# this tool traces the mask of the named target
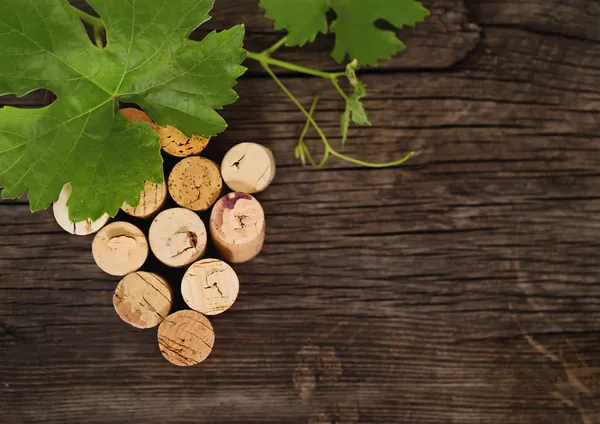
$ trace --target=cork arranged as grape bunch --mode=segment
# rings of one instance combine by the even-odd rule
[[[249,261],[258,255],[264,243],[266,226],[263,208],[253,195],[266,189],[275,177],[275,163],[272,151],[256,143],[241,143],[229,150],[220,165],[200,155],[210,141],[199,136],[187,137],[176,128],[156,125],[142,110],[122,108],[121,113],[130,120],[148,123],[160,137],[163,152],[178,159],[163,184],[146,183],[137,206],[123,204],[122,211],[134,217],[151,221],[147,233],[134,224],[123,221],[112,221],[107,214],[97,221],[70,222],[67,204],[71,191],[70,184],[65,185],[53,209],[57,223],[69,233],[81,236],[95,234],[92,244],[92,255],[97,264],[105,273],[122,278],[114,291],[113,302],[117,314],[126,323],[139,329],[152,329],[158,327],[157,336],[160,352],[170,362],[179,366],[195,365],[205,360],[213,350],[215,334],[209,318],[224,312],[234,304],[238,296],[240,281],[232,265]],[[186,270],[181,281],[168,281],[163,276],[143,270],[150,254],[166,266]],[[188,309],[172,313],[174,290],[180,290]],[[217,257],[206,257],[208,244],[213,245]],[[205,223],[199,214],[210,210],[210,218]],[[177,207],[165,208],[169,195]],[[227,186],[232,191],[223,196]]]

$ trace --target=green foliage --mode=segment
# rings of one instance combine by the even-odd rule
[[[346,107],[341,119],[342,145],[343,146],[347,140],[350,123],[351,119],[356,125],[370,126],[372,125],[368,118],[365,108],[361,101],[361,99],[367,96],[366,85],[357,78],[356,73],[359,64],[356,59],[348,64],[346,70],[346,75],[350,83],[354,88],[354,92],[350,97],[346,98]]]
[[[314,41],[318,33],[334,33],[336,37],[335,46],[331,56],[341,64],[347,56],[363,65],[377,65],[379,60],[388,59],[405,49],[405,45],[399,40],[394,32],[377,28],[375,24],[379,20],[384,20],[398,29],[419,23],[428,15],[428,11],[417,0],[261,0],[261,6],[265,9],[267,17],[275,20],[275,28],[288,30],[287,46],[301,46],[308,42]],[[335,11],[336,17],[329,27],[326,14],[331,10]]]
[[[216,111],[238,99],[232,87],[245,70],[241,65],[246,56],[242,46],[244,30],[242,25],[219,33],[213,32],[200,42],[188,40],[189,34],[208,19],[214,0],[182,0],[166,3],[162,0],[87,0],[103,19],[90,17],[86,20],[93,25],[96,38],[105,30],[108,45],[103,49],[90,42],[80,18],[85,16],[73,9],[66,0],[1,0],[0,5],[0,95],[9,94],[23,95],[37,89],[47,88],[59,97],[51,106],[35,110],[0,108],[0,185],[3,198],[17,198],[27,190],[32,211],[45,208],[58,198],[62,186],[69,181],[74,189],[69,202],[70,218],[74,221],[98,218],[106,212],[114,216],[124,201],[136,206],[145,180],[163,182],[163,173],[158,136],[144,123],[132,123],[118,113],[119,102],[135,103],[144,109],[156,123],[174,125],[188,135],[214,136],[226,129],[226,123]]]

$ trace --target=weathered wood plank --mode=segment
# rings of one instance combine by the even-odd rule
[[[600,422],[598,365],[600,360],[600,286],[599,275],[600,219],[600,123],[600,44],[589,41],[590,22],[582,20],[588,32],[577,35],[568,23],[531,32],[541,20],[531,3],[504,1],[509,13],[482,2],[470,2],[478,22],[490,22],[478,47],[469,57],[447,70],[365,75],[371,93],[367,103],[375,128],[355,130],[346,152],[371,161],[388,160],[414,149],[418,155],[405,167],[383,170],[358,169],[333,160],[328,169],[317,172],[301,168],[293,157],[293,146],[303,124],[302,117],[269,79],[245,77],[238,86],[241,101],[224,110],[231,129],[214,141],[208,154],[218,158],[233,143],[259,140],[274,150],[279,167],[276,182],[259,197],[265,208],[269,227],[264,253],[251,263],[236,267],[242,279],[240,298],[229,312],[213,320],[218,341],[210,360],[185,371],[169,366],[158,353],[155,331],[135,331],[122,324],[112,309],[111,298],[117,279],[102,274],[93,264],[89,238],[76,238],[60,231],[49,211],[31,215],[23,201],[0,204],[0,412],[6,422],[105,422],[274,423],[593,423]],[[290,76],[283,79],[306,105],[315,92],[322,92],[318,121],[335,138],[342,104],[324,82]],[[502,27],[521,11],[521,29]],[[175,287],[182,273],[170,272],[168,277]],[[579,8],[585,2],[549,2]],[[148,269],[165,271],[152,261]]]

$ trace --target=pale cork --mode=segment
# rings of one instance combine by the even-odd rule
[[[107,214],[103,215],[100,219],[93,221],[89,219],[81,222],[73,223],[69,218],[69,213],[67,205],[67,202],[72,192],[72,186],[68,183],[63,186],[58,200],[53,205],[53,212],[56,222],[66,231],[71,234],[83,236],[92,234],[98,231],[107,223],[110,218]]]
[[[226,154],[222,162],[221,169],[222,176],[225,183],[231,190],[251,194],[257,193],[266,189],[274,179],[276,171],[275,160],[274,156],[270,149],[256,143],[245,142],[237,145],[230,149]]]
[[[173,208],[161,212],[153,221],[150,227],[149,234],[149,243],[152,251],[157,258],[163,263],[172,267],[182,267],[188,265],[202,257],[205,253],[207,242],[207,231],[205,225],[199,216],[195,212],[182,208]]]
[[[152,216],[158,212],[161,209],[165,202],[167,197],[167,190],[166,183],[158,184],[152,182],[146,181],[144,185],[144,189],[140,194],[140,200],[138,206],[134,207],[131,206],[125,202],[121,209],[126,213],[132,216],[140,218],[147,218]]]
[[[237,298],[239,291],[239,280],[237,275],[233,269],[226,263],[220,260],[214,259],[205,259],[192,264],[185,274],[182,280],[181,290],[183,298],[189,307],[206,315],[217,315],[227,310],[233,305]]]
[[[158,325],[166,318],[170,311],[172,306],[172,292],[168,283],[161,277],[156,274],[142,271],[138,271],[127,275],[120,282],[117,287],[113,296],[113,304],[118,315],[125,322],[137,328],[145,329],[154,327]]]
[[[140,229],[132,224],[125,222],[113,222],[102,229],[95,237],[92,244],[92,251],[93,257],[99,267],[106,273],[117,276],[123,276],[136,271],[143,265],[148,255],[148,244],[146,238]]]
[[[187,209],[198,211],[204,211],[210,208],[218,198],[222,190],[223,185],[219,167],[216,163],[208,159],[199,157],[190,157],[182,160],[176,164],[168,178],[168,189],[171,196],[178,205]]]
[[[210,354],[214,346],[215,336],[213,328],[211,324],[207,318],[199,312],[191,310],[183,310],[168,316],[160,325],[158,329],[158,342],[161,353],[168,361],[178,366],[188,366],[195,365],[205,360]]]
[[[259,202],[251,194],[239,193],[230,193],[219,200],[213,208],[210,219],[210,234],[218,253],[226,261],[232,263],[241,263],[253,259],[261,250],[264,242],[266,226],[264,212]]]

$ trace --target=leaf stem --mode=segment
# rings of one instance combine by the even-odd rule
[[[326,79],[331,80],[338,78],[345,75],[343,72],[336,72],[336,73],[320,71],[272,58],[266,51],[260,53],[248,52],[248,58],[256,61],[263,65],[273,66],[292,71]]]
[[[85,12],[74,6],[71,7],[75,10],[75,11],[80,19],[85,22],[92,26],[96,31],[96,29],[100,30],[105,28],[105,26],[104,21],[100,18],[94,16]]]
[[[287,42],[287,37],[284,37],[281,39],[276,43],[267,49],[262,52],[265,53],[265,54],[270,56],[271,55],[274,53]]]
[[[93,28],[94,41],[96,46],[101,49],[104,48],[104,42],[102,36],[102,28],[96,27]]]

